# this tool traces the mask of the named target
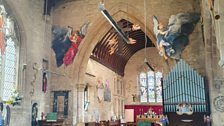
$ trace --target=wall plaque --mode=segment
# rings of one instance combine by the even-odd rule
[[[216,110],[222,112],[224,112],[224,96],[219,96],[214,99],[214,103],[213,103]]]

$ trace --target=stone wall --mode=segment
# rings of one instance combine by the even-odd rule
[[[100,116],[100,120],[110,120],[113,115],[117,114],[117,116],[119,115],[116,110],[119,107],[114,104],[115,103],[119,102],[114,98],[117,97],[115,86],[116,85],[116,81],[115,81],[118,76],[117,74],[106,67],[91,59],[88,62],[88,64],[86,72],[86,83],[88,84],[89,90],[89,102],[90,102],[88,110],[84,112],[84,120],[85,122],[96,121],[94,117],[94,112],[98,111]],[[105,87],[103,89],[105,94],[106,90],[106,85],[108,85],[111,92],[111,101],[105,101],[104,98],[100,99],[101,95],[99,95],[98,90],[100,84],[101,82],[104,86]]]
[[[155,48],[147,48],[146,50],[147,54],[145,57],[145,50],[143,49],[134,54],[128,62],[125,68],[124,82],[125,86],[125,104],[141,104],[139,101],[139,92],[138,77],[141,71],[142,72],[150,70],[146,64],[144,63],[144,59],[147,58],[147,60],[151,65],[151,66],[155,68],[156,71],[164,72],[164,67],[167,66],[167,65],[164,60],[158,53],[157,49]],[[137,94],[138,98],[136,102],[133,102],[132,95],[133,94]],[[171,65],[170,67],[172,67]]]
[[[223,49],[222,45],[224,37],[220,35],[222,29],[223,31],[223,14],[224,10],[219,7],[223,4],[223,1],[219,3],[218,2],[220,1],[215,1],[215,5],[212,11],[209,7],[208,5],[208,1],[204,0],[202,2],[202,6],[203,26],[204,30],[205,50],[205,55],[206,61],[205,59],[206,69],[206,74],[209,85],[210,97],[211,114],[212,124],[214,126],[223,126],[224,124],[223,122],[224,120],[222,111],[220,111],[220,108],[224,108],[222,104],[217,104],[222,99],[215,99],[217,98],[224,95],[223,93],[224,89],[223,82],[223,68],[222,64],[223,56]],[[216,20],[215,19],[215,15],[220,15],[220,19]]]
[[[30,125],[31,119],[31,105],[32,101],[36,101],[40,103],[39,108],[39,118],[40,116],[40,112],[47,112],[51,111],[52,100],[49,100],[51,95],[50,91],[57,90],[71,90],[69,101],[69,118],[67,124],[76,123],[78,107],[77,92],[76,85],[81,83],[84,84],[89,83],[92,95],[90,97],[90,102],[89,111],[85,112],[85,121],[94,120],[90,115],[94,110],[93,104],[100,108],[105,108],[99,110],[102,115],[102,119],[108,119],[113,114],[104,112],[114,110],[113,100],[111,103],[106,102],[98,103],[95,96],[96,92],[95,84],[97,83],[97,77],[99,76],[103,77],[103,80],[108,79],[112,84],[115,74],[111,71],[100,66],[98,67],[100,72],[96,72],[96,77],[94,78],[86,76],[84,72],[89,72],[93,74],[89,68],[91,65],[87,62],[91,53],[97,42],[98,42],[111,26],[105,19],[98,10],[99,1],[93,0],[83,0],[68,2],[53,8],[52,20],[45,21],[42,15],[43,11],[43,1],[33,0],[19,0],[16,2],[12,0],[6,0],[12,11],[12,13],[18,21],[22,38],[21,42],[22,46],[21,52],[25,55],[21,59],[21,64],[27,64],[27,69],[25,69],[23,79],[24,80],[20,90],[24,97],[22,106],[13,109],[11,113],[16,113],[24,117],[19,121],[16,120],[18,115],[14,114],[12,116],[12,125],[19,125],[23,126]],[[203,43],[202,33],[200,24],[199,22],[190,38],[189,46],[183,51],[183,58],[195,69],[201,74],[208,77],[210,86],[213,82],[213,76],[218,76],[222,77],[222,71],[217,65],[219,54],[217,54],[217,49],[215,43],[211,46],[213,36],[209,37],[210,32],[204,35],[208,36],[204,38],[207,40]],[[77,55],[73,64],[67,67],[63,66],[57,69],[54,54],[52,50],[50,50],[51,42],[51,36],[50,32],[51,24],[55,24],[66,27],[67,25],[71,26],[75,29],[79,29],[82,24],[87,21],[91,22],[86,38],[82,41],[78,55]],[[152,34],[152,24],[151,19],[152,15],[156,15],[162,23],[167,24],[170,14],[175,14],[179,12],[189,12],[193,11],[200,12],[200,5],[199,0],[175,0],[177,1],[169,0],[165,2],[162,0],[155,1],[151,0],[147,2],[147,34],[153,41],[155,44],[155,38]],[[141,2],[134,0],[123,1],[119,0],[115,0],[111,1],[105,1],[105,6],[117,21],[123,18],[130,20],[134,23],[139,23],[144,31],[144,2]],[[143,62],[138,64],[134,59],[136,58],[139,61],[144,61],[143,51],[137,53],[129,61],[126,67],[124,79],[125,79],[124,83],[127,88],[125,98],[128,99],[124,102],[132,105],[132,100],[128,92],[130,89],[126,86],[131,85],[131,90],[135,89],[136,81],[136,75],[130,73],[137,70],[136,74],[142,67]],[[30,96],[30,92],[32,88],[30,84],[34,76],[33,64],[37,63],[39,69],[42,65],[42,58],[49,60],[49,83],[48,92],[45,94],[41,92],[42,72],[38,71],[34,87],[35,91],[33,96]],[[160,57],[157,60],[158,55],[156,49],[151,49],[154,51],[150,51],[149,61],[150,63],[153,58],[152,63],[157,65],[159,60],[161,67],[164,67],[164,73],[168,72],[168,68]],[[214,120],[219,122],[221,113],[213,109],[214,114]],[[217,96],[217,90],[211,89],[212,99]],[[175,61],[169,61],[171,67],[174,65]],[[111,87],[111,91],[113,91],[114,87]],[[212,24],[209,21],[207,25]],[[104,74],[105,70],[108,75]],[[131,77],[135,79],[127,79]]]
[[[85,22],[89,21],[91,23],[86,36],[79,47],[79,51],[75,58],[74,63],[66,68],[64,67],[56,68],[55,62],[54,55],[52,55],[52,70],[59,72],[68,76],[70,80],[64,77],[58,77],[53,79],[61,79],[59,82],[55,81],[54,86],[56,87],[60,87],[60,83],[61,82],[68,82],[68,84],[63,86],[63,88],[69,88],[73,85],[81,83],[85,83],[85,74],[87,67],[87,63],[90,55],[92,51],[97,43],[111,27],[111,26],[102,15],[99,11],[98,8],[99,1],[91,0],[84,0],[82,1],[76,1],[66,2],[63,4],[57,6],[52,13],[53,17],[53,23],[64,27],[71,26],[75,29],[79,29],[81,25]],[[171,14],[175,14],[179,12],[190,12],[194,11],[196,12],[200,12],[200,1],[190,0],[186,1],[180,0],[172,1],[174,0],[167,0],[165,3],[163,0],[159,0],[155,1],[151,0],[146,2],[147,12],[146,10],[147,17],[147,28],[146,26],[147,34],[155,44],[155,38],[152,33],[152,21],[151,19],[152,15],[156,15],[163,24],[167,24],[169,18]],[[129,20],[133,23],[138,23],[144,31],[144,2],[140,2],[135,0],[122,1],[118,0],[114,0],[112,1],[105,1],[105,6],[109,12],[113,17],[116,20],[124,19]],[[189,63],[202,74],[205,76],[204,65],[199,65],[204,62],[203,58],[203,46],[197,46],[202,44],[202,38],[199,24],[196,29],[195,33],[190,42],[192,48],[188,47],[188,49],[186,49],[184,57],[188,58],[187,56],[189,53],[191,58],[187,62]],[[73,103],[73,118],[75,118],[77,113],[76,98],[75,94],[74,92]],[[193,55],[193,53],[199,53],[202,55]],[[172,61],[170,61],[171,66],[175,63]],[[168,69],[164,68],[166,70],[168,73]]]
[[[42,64],[42,60],[44,59],[48,60],[50,65],[50,57],[49,52],[50,44],[49,40],[51,39],[50,28],[50,24],[44,20],[42,13],[43,7],[43,2],[35,0],[20,0],[16,1],[10,0],[6,0],[5,3],[9,11],[9,15],[11,15],[14,19],[18,25],[17,30],[17,34],[19,34],[20,44],[21,45],[20,52],[21,56],[19,58],[20,62],[19,69],[20,67],[19,76],[20,80],[19,81],[19,93],[24,96],[21,106],[12,107],[12,113],[11,122],[10,126],[27,126],[31,125],[31,109],[32,103],[37,102],[38,104],[38,118],[40,118],[40,113],[43,112],[50,111],[49,105],[49,101],[46,99],[49,99],[49,89],[46,94],[42,92],[42,70],[41,72]],[[35,63],[37,63],[37,71],[33,69]],[[34,93],[32,96],[30,93],[34,88]],[[26,69],[22,69],[24,64],[26,64]],[[34,86],[30,86],[32,81],[34,81]],[[36,80],[34,78],[36,72]],[[50,84],[50,80],[48,83]]]

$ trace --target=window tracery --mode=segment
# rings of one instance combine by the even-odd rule
[[[161,72],[157,72],[150,71],[146,72],[141,72],[139,75],[139,82],[140,98],[140,102],[148,102],[157,103],[162,102],[162,89],[161,82],[162,74]]]
[[[17,86],[18,72],[18,68],[19,46],[18,41],[16,37],[15,30],[15,26],[13,18],[7,14],[7,13],[4,6],[2,5],[0,5],[0,78],[1,92],[0,96],[1,96],[3,101],[8,101],[12,100],[13,92],[16,90]]]

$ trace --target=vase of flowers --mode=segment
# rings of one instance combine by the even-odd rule
[[[21,105],[21,104],[23,97],[24,96],[19,95],[18,91],[14,88],[11,94],[11,98],[10,96],[9,100],[3,102],[9,105],[13,105],[13,106],[17,105]]]

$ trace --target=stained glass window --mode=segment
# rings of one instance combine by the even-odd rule
[[[140,102],[162,102],[162,91],[161,82],[162,74],[161,72],[157,72],[149,71],[145,73],[145,72],[140,73],[139,77],[140,95]]]
[[[145,73],[141,73],[140,76],[140,81],[139,79],[140,85],[140,98],[141,102],[147,102],[147,78]]]
[[[156,96],[157,102],[162,102],[162,84],[161,86],[162,82],[161,84],[162,73],[160,72],[158,72],[154,75],[156,75],[156,82],[155,86]]]
[[[1,92],[0,96],[1,96],[3,101],[11,100],[10,99],[11,95],[14,90],[14,88],[16,88],[17,71],[17,56],[18,58],[17,48],[15,42],[17,40],[15,36],[14,27],[14,23],[11,17],[7,16],[7,14],[4,8],[1,4],[1,8],[3,8],[1,11],[0,20],[0,25],[1,29],[0,34],[0,75],[0,82]]]

